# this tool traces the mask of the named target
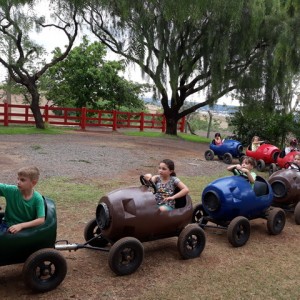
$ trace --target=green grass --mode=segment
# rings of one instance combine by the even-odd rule
[[[0,126],[0,134],[7,134],[11,135],[20,134],[64,134],[66,130],[67,131],[73,130],[73,128],[50,127],[50,126],[45,129],[39,129],[35,127],[31,126]]]
[[[182,133],[178,133],[178,135],[176,136],[169,135],[159,132],[152,132],[146,131],[142,132],[138,131],[127,131],[123,134],[130,136],[149,137],[169,138],[176,139],[181,139],[192,142],[203,143],[207,143],[211,141],[211,139],[209,138],[199,136],[195,135],[188,134]]]
[[[63,206],[71,206],[75,203],[80,203],[95,202],[95,200],[99,199],[100,195],[104,194],[104,190],[98,188],[92,184],[82,183],[75,182],[67,178],[63,177],[53,177],[39,181],[37,188],[38,191],[44,195],[55,200],[59,204]]]

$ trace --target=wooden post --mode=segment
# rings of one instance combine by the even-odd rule
[[[166,130],[166,119],[164,115],[163,114],[162,127],[162,132],[164,133]]]
[[[86,107],[82,107],[81,112],[81,122],[80,126],[81,124],[81,129],[84,130],[86,129]]]
[[[113,110],[113,128],[112,126],[113,131],[117,131],[117,114],[116,110]]]
[[[144,112],[141,112],[140,117],[140,131],[143,132],[144,130]]]
[[[48,123],[49,119],[49,106],[46,104],[44,108],[44,116],[45,120],[44,121]]]
[[[180,132],[184,132],[185,126],[185,118],[184,116],[181,120]]]
[[[209,117],[209,121],[207,133],[207,138],[211,137],[210,136],[210,134],[212,119],[212,115],[211,111],[208,111]]]
[[[8,103],[5,102],[4,105],[4,126],[8,126],[9,120],[8,114],[9,112]]]

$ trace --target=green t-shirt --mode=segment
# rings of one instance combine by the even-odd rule
[[[0,184],[0,196],[5,197],[6,201],[5,215],[4,218],[5,221],[9,227],[13,225],[25,222],[31,221],[38,218],[45,217],[45,210],[44,201],[42,195],[36,191],[34,191],[33,195],[30,200],[25,200],[17,186],[14,185]]]
[[[252,176],[255,182],[256,179],[256,175],[257,176],[255,172],[251,171],[250,172],[250,173]],[[241,174],[236,170],[235,169],[233,173],[238,176]],[[243,172],[240,173],[244,174],[245,177],[247,177],[247,174]],[[252,188],[254,187],[254,183],[250,183]]]

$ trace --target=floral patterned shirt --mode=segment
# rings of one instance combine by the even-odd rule
[[[166,197],[169,197],[173,195],[176,187],[177,187],[179,182],[180,182],[180,179],[174,176],[171,176],[169,181],[165,183],[162,183],[162,181],[160,177],[157,178],[155,184],[157,189],[157,193],[155,194],[155,198],[158,205],[167,205],[173,208],[175,208],[175,200],[163,201]]]

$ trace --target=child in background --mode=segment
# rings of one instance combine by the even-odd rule
[[[292,140],[291,138],[290,145],[289,147],[288,145],[285,149],[285,155],[286,155],[291,152],[294,151],[298,151],[297,147],[298,141],[297,143],[297,139],[293,138]]]
[[[252,151],[256,151],[262,142],[263,144],[263,141],[260,141],[258,136],[254,136],[252,139],[251,145],[251,149]]]
[[[289,169],[299,169],[300,165],[300,154],[296,154],[294,157],[293,161],[290,166]]]
[[[156,187],[157,191],[155,195],[156,201],[158,206],[161,211],[167,211],[171,210],[175,208],[175,199],[180,198],[188,194],[189,190],[185,184],[177,177],[174,171],[175,167],[174,162],[169,159],[165,159],[160,162],[159,167],[159,175],[152,176],[151,174],[145,174],[144,176],[146,180],[152,180]],[[180,190],[175,194],[174,194],[176,187]]]
[[[228,167],[227,168],[228,171],[232,171],[235,175],[240,175],[240,173],[234,169],[240,170],[239,171],[242,173],[246,175],[252,187],[254,186],[254,184],[256,177],[256,173],[252,171],[255,166],[255,162],[253,158],[245,156],[243,159],[241,164],[232,165]]]
[[[219,133],[215,133],[215,137],[212,143],[218,146],[218,145],[222,145],[223,141],[222,142],[221,134]]]

